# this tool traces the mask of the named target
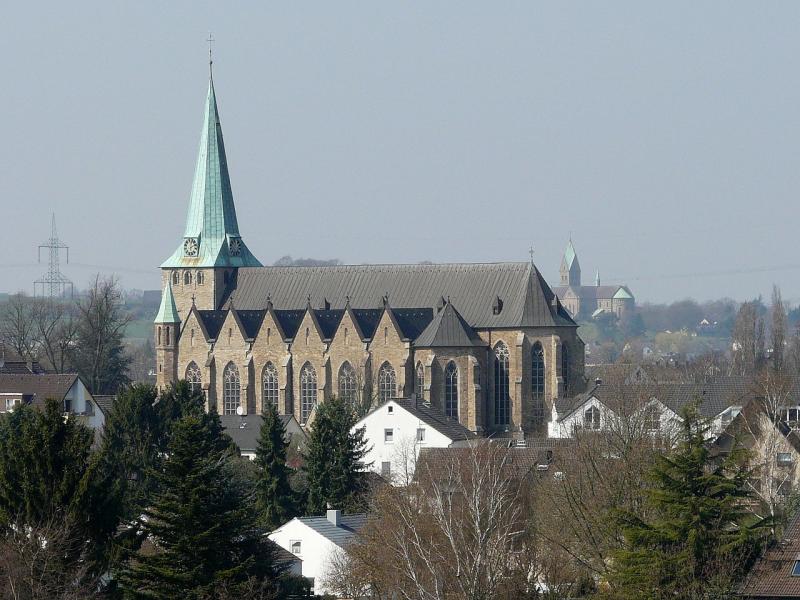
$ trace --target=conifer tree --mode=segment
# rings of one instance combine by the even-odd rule
[[[296,515],[296,506],[295,495],[289,483],[290,470],[286,463],[286,450],[288,445],[285,428],[274,405],[270,403],[264,409],[259,441],[257,446],[255,463],[259,470],[256,485],[256,503],[261,523],[269,530],[274,530]]]
[[[156,476],[158,489],[141,525],[155,547],[155,551],[135,554],[120,580],[126,597],[159,599],[219,597],[223,589],[227,597],[238,597],[243,586],[251,590],[254,583],[266,593],[273,589],[276,573],[273,567],[272,552],[261,531],[255,527],[255,511],[250,500],[252,490],[243,480],[235,478],[231,460],[236,458],[229,439],[224,435],[217,415],[199,410],[184,415],[173,424],[167,453],[163,458]]]
[[[356,422],[356,416],[347,401],[334,397],[317,406],[315,419],[313,423],[307,449],[305,470],[308,478],[308,492],[306,513],[310,515],[323,513],[328,506],[353,512],[364,509],[364,496],[366,491],[365,466],[361,463],[367,451],[363,428],[355,431],[350,431]]]
[[[695,404],[684,408],[681,438],[671,455],[659,455],[650,475],[651,486],[645,490],[645,518],[629,513],[619,515],[626,547],[615,555],[615,583],[617,587],[617,597],[635,599],[683,598],[687,599],[712,597],[719,592],[726,593],[744,572],[768,530],[766,520],[758,520],[746,509],[748,472],[740,468],[741,458],[736,452],[720,461],[713,461],[706,443],[708,426],[700,417]]]

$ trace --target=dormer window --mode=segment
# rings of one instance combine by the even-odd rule
[[[800,577],[800,556],[798,556],[794,562],[791,574],[794,577]]]

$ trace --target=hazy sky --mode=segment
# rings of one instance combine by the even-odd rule
[[[800,173],[800,2],[705,3],[569,2],[104,2],[5,3],[0,28],[2,139],[0,146],[0,290],[30,289],[45,265],[36,265],[36,246],[48,237],[50,211],[55,211],[61,236],[70,246],[72,263],[63,272],[83,286],[97,270],[118,272],[125,287],[158,288],[158,266],[177,246],[183,231],[206,94],[208,30],[215,36],[215,80],[240,227],[249,248],[267,265],[283,255],[341,259],[346,262],[525,261],[533,244],[537,266],[555,282],[561,254],[571,232],[587,282],[599,267],[604,283],[627,282],[640,301],[767,295],[773,281],[782,286],[785,297],[799,301],[798,212]]]

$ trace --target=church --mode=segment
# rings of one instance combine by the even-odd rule
[[[162,263],[162,300],[154,325],[158,386],[162,389],[182,378],[204,395],[207,407],[223,414],[258,414],[267,403],[275,404],[281,414],[293,414],[303,426],[312,421],[316,405],[335,395],[372,407],[393,398],[411,398],[431,405],[479,435],[506,435],[517,438],[544,434],[555,400],[580,392],[584,386],[584,349],[575,321],[532,262],[471,264],[410,264],[309,267],[265,267],[252,253],[239,229],[212,76],[209,83],[199,149],[184,233],[172,255]]]

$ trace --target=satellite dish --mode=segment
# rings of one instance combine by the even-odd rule
[[[240,416],[244,416],[246,413],[245,414],[245,410],[242,406],[238,406],[236,409],[236,414]]]

